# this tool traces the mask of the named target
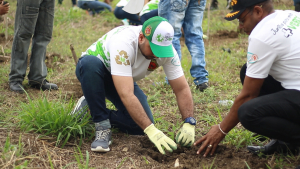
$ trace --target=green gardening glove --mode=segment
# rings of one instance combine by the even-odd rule
[[[155,145],[158,149],[160,153],[165,154],[165,152],[162,146],[168,150],[170,152],[177,149],[177,145],[173,140],[168,137],[161,131],[157,129],[154,125],[155,124],[151,124],[144,130],[144,134],[145,132],[149,138]]]
[[[176,143],[177,143],[183,146],[189,147],[194,143],[195,139],[195,125],[191,125],[190,123],[184,123],[182,127],[178,132],[176,135]]]

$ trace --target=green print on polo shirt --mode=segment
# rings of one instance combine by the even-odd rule
[[[110,53],[105,49],[104,45],[103,45],[107,37],[107,33],[106,35],[97,41],[96,44],[94,44],[87,50],[87,54],[89,55],[98,56],[96,57],[100,56],[103,60],[103,64],[104,63],[106,67],[110,67]],[[95,49],[94,46],[95,45],[96,45]],[[93,50],[94,49],[96,50]]]

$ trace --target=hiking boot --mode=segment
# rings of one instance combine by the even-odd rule
[[[272,139],[267,145],[263,146],[247,146],[247,148],[251,153],[256,154],[262,153],[266,155],[269,155],[275,153],[275,152],[280,153],[288,153],[290,152],[294,154],[294,153],[299,152],[299,147],[295,145],[288,143],[286,143],[282,141],[274,139]]]
[[[196,89],[200,90],[202,92],[209,87],[208,83],[206,82],[203,83],[196,86]]]
[[[44,91],[45,90],[53,90],[51,89],[55,90],[58,90],[58,86],[56,84],[50,83],[49,82],[49,81],[45,79],[41,82],[35,81],[29,81],[29,83],[30,87],[34,88],[41,89]]]
[[[88,105],[86,100],[84,96],[82,96],[78,101],[76,104],[76,105],[74,109],[70,114],[71,115],[73,115],[80,120],[82,120],[82,119],[88,112]]]
[[[112,133],[110,129],[110,128],[105,127],[100,125],[100,123],[95,123],[96,130],[95,139],[91,145],[91,150],[97,152],[106,152],[110,151],[109,145],[111,144],[111,137]]]
[[[218,1],[217,0],[213,0],[210,7],[210,10],[217,10],[218,8]]]
[[[21,81],[11,81],[13,82],[9,82],[10,90],[16,92],[20,93],[24,93],[25,90],[24,89]]]

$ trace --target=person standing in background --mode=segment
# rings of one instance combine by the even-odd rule
[[[47,68],[45,62],[46,52],[46,48],[50,41],[52,37],[53,24],[54,16],[54,12],[55,0],[17,0],[17,8],[15,18],[15,23],[14,38],[12,47],[11,60],[11,70],[9,74],[9,82],[10,90],[16,92],[23,93],[24,91],[22,84],[24,80],[26,74],[28,54],[28,48],[32,39],[32,44],[30,62],[29,66],[30,70],[28,75],[29,83],[30,87],[44,90],[48,90],[52,89],[57,90],[58,88],[57,84],[50,83],[46,80],[47,72]]]
[[[205,51],[203,39],[202,21],[206,3],[206,0],[188,0],[190,1],[182,0],[175,0],[173,1],[169,0],[160,1],[158,8],[158,12],[159,16],[166,18],[174,28],[174,37],[172,42],[181,60],[181,53],[180,38],[182,34],[180,29],[183,27],[185,39],[185,42],[190,53],[192,58],[192,65],[190,71],[191,75],[195,78],[194,81],[196,88],[202,92],[208,87],[208,72],[205,68],[206,64],[205,59]]]

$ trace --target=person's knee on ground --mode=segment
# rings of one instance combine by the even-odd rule
[[[125,11],[124,12],[122,8],[124,7],[116,7],[114,10],[114,14],[117,19],[124,19],[124,18],[123,14]]]
[[[247,102],[240,106],[239,110],[238,111],[238,117],[240,122],[246,129],[254,132],[257,133],[257,131],[253,131],[253,125],[255,125],[255,122],[256,118],[253,113],[254,113],[254,110],[252,105],[250,101]]]

